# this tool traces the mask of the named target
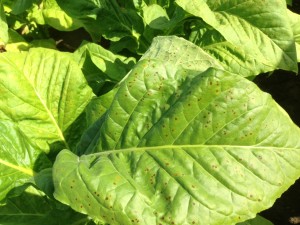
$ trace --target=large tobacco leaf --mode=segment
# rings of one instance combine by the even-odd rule
[[[201,19],[211,27],[217,31],[222,38],[234,46],[218,46],[219,49],[209,48],[209,52],[217,54],[224,52],[235,52],[234,55],[241,55],[240,57],[245,57],[253,60],[252,64],[256,63],[259,68],[256,74],[265,70],[273,70],[278,68],[288,70],[297,71],[296,53],[292,30],[290,26],[286,10],[286,2],[282,0],[278,1],[277,0],[265,1],[254,0],[246,1],[241,0],[237,1],[227,1],[223,0],[219,1],[208,0],[210,1],[196,0],[189,1],[185,0],[176,0],[176,3],[184,9],[188,13]],[[235,48],[242,49],[244,51],[235,50]],[[242,55],[247,54],[247,57]]]
[[[203,224],[207,225],[234,224],[255,217],[256,213],[271,206],[278,197],[299,177],[300,143],[299,139],[300,131],[292,122],[286,113],[273,100],[269,95],[262,92],[251,81],[216,68],[211,68],[204,71],[191,70],[162,60],[146,58],[140,61],[120,85],[107,110],[96,123],[90,133],[94,132],[86,143],[81,153],[93,153],[79,157],[67,150],[60,152],[53,167],[53,175],[55,190],[54,196],[62,202],[102,223],[117,224]]]
[[[80,69],[68,54],[58,52],[46,49],[32,49],[28,52],[20,53],[4,53],[0,54],[0,90],[2,97],[0,101],[0,121],[7,120],[13,122],[31,141],[37,145],[44,151],[48,151],[48,145],[57,142],[61,142],[68,148],[68,143],[63,134],[67,129],[83,111],[85,107],[93,96],[92,90],[88,85]]]
[[[33,49],[28,52],[20,53],[4,53],[0,54],[0,91],[1,95],[0,104],[0,125],[1,129],[0,138],[0,181],[1,185],[0,192],[0,200],[4,199],[7,193],[14,188],[22,185],[28,182],[43,168],[52,167],[45,154],[49,152],[49,144],[53,150],[55,143],[60,142],[65,148],[69,148],[69,144],[65,134],[70,126],[82,112],[94,94],[88,86],[80,69],[68,54],[61,53],[45,49]]]

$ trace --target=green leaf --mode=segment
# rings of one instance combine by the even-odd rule
[[[251,219],[242,223],[236,224],[239,225],[272,225],[274,224],[264,218],[258,215],[253,219]]]
[[[89,219],[85,216],[81,214],[77,213],[70,209],[65,207],[60,206],[61,209],[57,208],[58,204],[55,202],[49,199],[41,193],[32,188],[30,188],[20,196],[8,199],[6,205],[0,207],[0,224],[3,225],[62,225],[68,224],[69,225],[84,225],[88,223]]]
[[[9,191],[16,187],[20,186],[28,182],[34,176],[35,172],[37,172],[42,168],[46,167],[51,166],[50,162],[46,158],[42,150],[36,147],[17,126],[13,122],[5,120],[0,120],[0,147],[0,184],[1,182],[0,191],[0,201],[4,199]]]
[[[144,19],[147,25],[148,24],[151,28],[155,29],[159,29],[163,30],[167,28],[170,20],[167,13],[166,12],[161,6],[156,4],[152,4],[152,5],[145,7],[143,11],[144,13]]]
[[[68,143],[63,134],[68,128],[83,111],[85,107],[93,96],[92,91],[88,86],[80,69],[72,59],[70,55],[47,49],[38,48],[22,53],[4,53],[0,54],[0,92],[2,96],[0,103],[0,121],[8,120],[14,123],[33,143],[38,145],[43,151],[47,152],[49,148],[48,145],[57,142],[61,142],[68,148]]]
[[[286,0],[286,4],[290,6],[292,6],[293,0]]]
[[[58,0],[57,2],[64,11],[65,11],[73,18],[79,19],[83,23],[85,27],[96,40],[102,36],[113,41],[118,41],[125,37],[131,37],[137,40],[142,32],[144,27],[143,22],[141,18],[134,9],[126,8],[121,8],[116,0],[104,0],[100,1],[92,0],[79,0],[75,1],[71,0]],[[123,46],[133,50],[138,46]]]
[[[46,24],[60,31],[72,31],[81,27],[82,27],[82,25],[79,20],[72,18],[65,13],[59,6],[55,0],[44,0],[39,4],[31,4],[28,10],[27,20],[36,22],[37,24],[44,25]]]
[[[45,21],[45,23],[49,25],[57,30],[64,31],[71,31],[80,28],[82,25],[79,21],[67,15],[59,6],[55,0],[44,0],[43,3],[43,7],[41,11]]]
[[[27,10],[33,6],[33,4],[36,4],[40,1],[36,0],[16,0],[12,6],[12,13],[16,15],[23,13]]]
[[[0,1],[0,46],[5,44],[7,43],[9,38],[8,37],[8,26],[6,20],[6,18],[3,6],[2,1]]]
[[[176,0],[176,3],[180,6],[187,12],[192,15],[202,19],[209,25],[216,30],[229,42],[237,48],[244,49],[245,54],[249,54],[259,65],[265,64],[267,68],[272,67],[273,70],[278,68],[288,70],[297,71],[296,53],[292,30],[291,30],[287,16],[285,1],[281,0],[261,1],[257,0],[245,1],[241,0],[237,1],[224,1],[226,0],[217,1],[209,0],[211,1],[195,0],[190,1],[184,0]]]
[[[163,61],[172,64],[174,68],[181,68],[192,70],[203,71],[210,67],[220,68],[221,69],[223,68],[220,62],[212,57],[199,47],[188,41],[182,38],[174,36],[162,36],[154,38],[152,43],[150,47],[147,51],[142,57],[141,59],[155,59]]]
[[[86,114],[87,125],[90,126],[94,124],[107,110],[110,106],[113,100],[118,89],[116,88],[107,93],[96,98],[93,98],[87,106],[85,110]]]
[[[96,95],[100,95],[110,90],[104,90],[108,86],[112,88],[115,84],[121,80],[135,64],[135,59],[131,57],[128,58],[120,55],[115,54],[94,43],[84,43],[81,47],[76,50],[74,54],[75,61],[79,64],[89,84],[93,90]]]
[[[136,223],[145,224],[194,224],[215,225],[219,224],[230,225],[252,218],[259,212],[271,206],[274,202],[300,175],[300,148],[299,129],[269,95],[262,92],[256,85],[244,78],[213,68],[201,72],[188,70],[167,62],[153,59],[145,59],[140,61],[121,84],[109,108],[96,123],[95,133],[86,153],[98,152],[79,157],[67,150],[60,152],[53,167],[53,175],[55,191],[55,198],[76,210],[104,223],[128,225]]]
[[[300,62],[300,15],[292,12],[293,11],[288,10],[288,15],[290,23],[292,27],[293,32],[296,45],[297,57],[297,61]]]
[[[173,34],[177,34],[176,31],[177,28],[183,25],[183,23],[181,23],[185,18],[185,12],[181,8],[174,4],[174,2],[169,2],[168,0],[168,3],[161,2],[158,4],[152,3],[148,3],[148,6],[144,6],[143,9],[143,18],[146,24],[153,29],[155,29],[163,31],[163,33],[168,35]],[[144,36],[148,36],[145,34],[144,32]]]
[[[87,149],[95,137],[94,137],[97,132],[99,124],[101,124],[102,120],[102,115],[104,115],[111,104],[113,100],[118,89],[119,88],[114,88],[114,89],[107,93],[96,98],[93,98],[87,106],[85,110],[85,123],[84,125],[89,128],[83,132],[82,131],[81,139],[77,146],[76,147],[76,153],[80,155],[83,154],[87,153]],[[84,122],[81,122],[81,127],[83,127],[82,123]]]
[[[196,20],[191,23],[191,33],[189,37],[189,40],[199,46],[222,64],[223,68],[227,71],[246,77],[257,75],[265,72],[273,70],[272,66],[268,66],[266,60],[264,59],[259,60],[258,58],[250,54],[246,54],[246,51],[242,48],[238,47],[231,43],[225,40],[223,36],[216,30],[210,27],[203,23],[203,21]]]

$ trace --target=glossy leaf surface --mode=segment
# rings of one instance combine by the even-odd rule
[[[271,206],[274,202],[299,176],[300,168],[298,162],[300,158],[299,128],[294,125],[288,116],[272,99],[269,95],[262,92],[252,83],[245,79],[213,68],[200,72],[181,69],[164,61],[145,59],[137,64],[120,86],[109,108],[97,123],[94,136],[86,148],[86,153],[96,153],[79,157],[66,150],[59,154],[53,170],[55,193],[57,199],[75,209],[105,223],[118,224],[206,224],[214,225],[221,224],[234,224],[254,217],[256,213]]]

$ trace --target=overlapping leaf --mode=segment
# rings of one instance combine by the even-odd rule
[[[239,225],[272,225],[274,224],[264,218],[258,215],[253,219],[249,220],[242,223],[236,224]]]
[[[300,15],[292,12],[288,10],[288,15],[290,23],[292,27],[295,41],[297,53],[297,59],[299,63],[300,61]]]
[[[299,177],[300,143],[299,139],[300,131],[292,122],[288,116],[272,99],[269,95],[262,92],[252,83],[240,76],[236,76],[214,68],[202,72],[189,70],[164,61],[145,59],[138,63],[121,85],[106,113],[98,120],[94,135],[86,149],[86,153],[99,152],[79,157],[66,150],[60,153],[54,166],[55,197],[72,208],[104,223],[119,224],[208,224],[212,225],[223,224],[234,224],[254,217],[256,213],[271,206],[278,197]]]
[[[84,24],[85,28],[89,31],[91,35],[97,38],[101,37],[102,35],[108,39],[115,41],[128,37],[132,39],[133,43],[137,44],[137,40],[139,36],[143,31],[143,22],[142,20],[135,10],[128,8],[121,8],[116,0],[107,1],[107,0],[96,1],[92,0],[79,0],[75,1],[63,0],[57,0],[58,4],[73,18],[77,18]]]
[[[10,190],[27,182],[34,176],[35,172],[50,165],[44,154],[45,152],[49,152],[49,144],[53,144],[59,142],[63,143],[64,147],[68,147],[68,142],[65,137],[65,132],[68,128],[82,112],[93,95],[92,90],[88,87],[80,68],[71,59],[67,54],[57,52],[45,49],[34,49],[27,53],[4,53],[0,54],[0,91],[1,95],[0,104],[0,124],[1,128],[0,137],[0,199],[1,201]]]
[[[234,46],[218,46],[222,49],[216,50],[216,52],[233,51],[235,55],[240,54],[243,59],[245,54],[249,56],[245,57],[253,60],[252,64],[256,64],[259,68],[256,74],[265,70],[273,70],[278,68],[288,70],[297,71],[296,55],[295,46],[293,38],[293,33],[290,27],[286,11],[286,5],[285,1],[259,1],[255,0],[247,1],[211,1],[195,0],[191,1],[181,0],[176,0],[177,4],[183,8],[187,12],[202,19],[210,26],[221,34],[226,41]],[[242,53],[234,51],[234,48],[243,49]],[[242,63],[237,61],[234,63]]]
[[[7,43],[8,41],[8,26],[6,22],[6,18],[2,2],[0,2],[0,45],[3,45]]]
[[[8,120],[14,122],[20,129],[32,142],[37,144],[46,152],[48,148],[47,145],[57,141],[63,142],[67,146],[68,145],[63,133],[81,113],[93,95],[91,90],[88,86],[80,69],[67,54],[57,52],[45,49],[33,49],[27,53],[4,53],[0,55],[0,90],[2,97],[0,101],[0,120]]]
[[[64,207],[60,205],[56,202],[49,199],[42,193],[32,188],[28,188],[26,191],[19,196],[8,199],[6,205],[0,207],[0,224],[3,225],[44,225],[63,225],[67,224],[72,225],[87,225],[89,221],[87,217],[81,214],[74,212],[70,208]],[[55,207],[60,206],[60,209]],[[89,223],[91,225],[95,223]]]
[[[126,57],[119,55],[113,53],[96,44],[90,43],[83,43],[81,47],[77,49],[74,54],[74,58],[81,68],[89,84],[92,88],[95,94],[99,95],[106,92],[113,86],[123,78],[133,66],[136,62],[135,58],[131,57]]]
[[[30,180],[34,175],[35,171],[39,171],[43,167],[51,166],[50,162],[46,158],[42,151],[43,150],[38,149],[14,123],[9,121],[0,121],[0,142],[1,146],[0,151],[0,184],[1,182],[0,191],[0,201],[4,199],[9,191],[14,188],[22,185]]]

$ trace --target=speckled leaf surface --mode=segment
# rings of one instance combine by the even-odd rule
[[[300,152],[299,129],[269,95],[262,92],[251,82],[241,77],[213,68],[200,72],[177,67],[172,63],[151,59],[144,59],[137,64],[120,86],[110,106],[98,121],[96,132],[87,148],[86,153],[94,153],[79,157],[67,150],[62,151],[58,156],[54,165],[53,172],[55,191],[54,196],[60,201],[70,206],[77,211],[87,214],[98,221],[115,225],[148,224],[170,224],[185,225],[192,224],[215,225],[231,225],[255,217],[256,213],[271,206],[278,197],[300,176]]]
[[[206,70],[209,67],[213,67],[221,69],[223,68],[221,63],[210,55],[208,54],[202,49],[196,45],[182,38],[175,36],[161,36],[154,38],[150,47],[147,51],[142,57],[141,59],[154,59],[161,60],[168,63],[173,64],[174,68],[180,67],[191,70],[202,71]]]
[[[274,69],[281,69],[297,71],[296,52],[293,36],[293,32],[290,26],[286,10],[286,2],[283,0],[273,0],[269,1],[251,0],[247,1],[241,0],[222,0],[218,1],[210,0],[206,1],[200,0],[176,0],[176,3],[188,13],[194,16],[201,18],[206,23],[216,30],[230,43],[237,47],[245,50],[245,54],[250,55],[253,60],[261,67],[265,64],[266,68],[270,71],[270,67]]]

